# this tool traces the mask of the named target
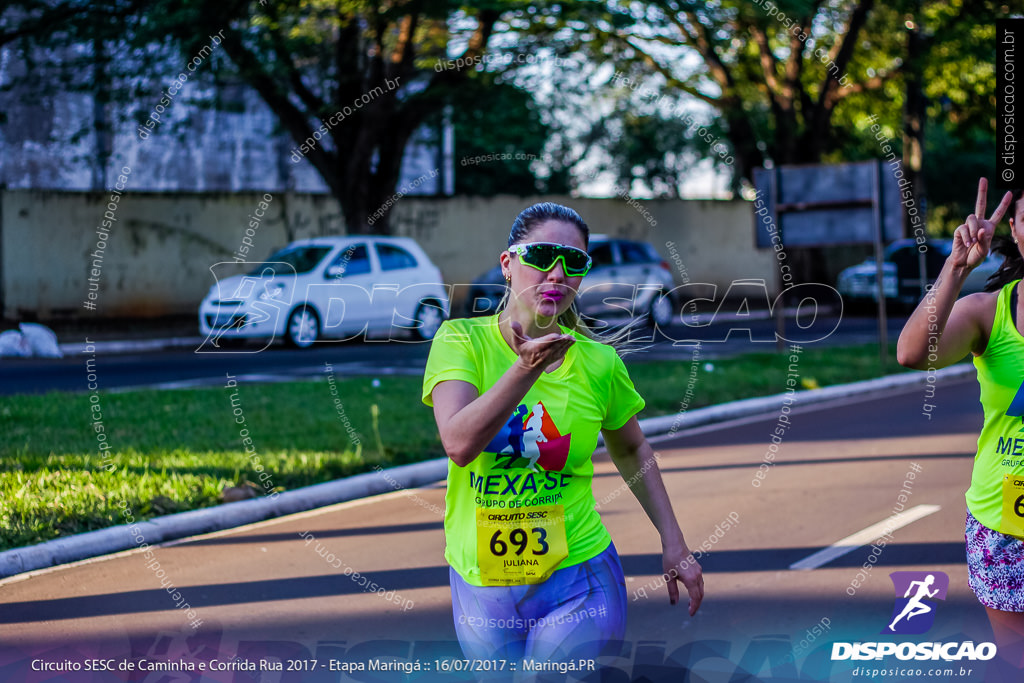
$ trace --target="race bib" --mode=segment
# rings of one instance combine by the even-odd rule
[[[1024,538],[1024,477],[1010,474],[1005,474],[1003,485],[1002,517],[999,531],[1005,534]]]
[[[568,555],[564,510],[562,505],[550,505],[504,510],[477,508],[477,553],[482,583],[486,586],[503,586],[533,584],[545,581]]]

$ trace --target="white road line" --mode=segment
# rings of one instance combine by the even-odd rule
[[[895,530],[908,525],[940,510],[942,506],[921,504],[901,513],[895,514],[887,519],[866,528],[838,541],[834,544],[803,559],[790,565],[789,570],[812,570],[820,567],[858,548]]]

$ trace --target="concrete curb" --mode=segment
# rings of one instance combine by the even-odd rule
[[[134,548],[144,542],[151,545],[195,535],[222,530],[346,501],[398,490],[422,486],[445,478],[447,473],[447,457],[376,471],[259,498],[159,517],[132,525],[126,524],[58,539],[31,546],[0,552],[0,578]]]
[[[447,474],[447,457],[434,460],[375,471],[261,498],[159,517],[132,525],[127,524],[50,541],[32,546],[0,552],[0,579],[49,567],[131,549],[144,542],[151,545],[205,533],[213,532],[378,494],[426,485],[444,479]],[[644,419],[639,422],[646,436],[653,436],[737,418],[768,413],[781,409],[787,400],[787,393],[742,400],[698,409],[678,415]],[[926,384],[931,376],[937,380],[972,375],[975,371],[973,365],[963,364],[928,373],[908,373],[797,393],[788,399],[790,404],[803,405],[828,401],[856,395],[875,393],[900,387]]]
[[[205,337],[175,337],[153,339],[96,341],[91,344],[92,351],[100,354],[111,353],[124,353],[140,351],[155,351],[172,348],[190,347],[197,348],[203,343]],[[83,354],[88,345],[83,342],[67,342],[58,344],[58,348],[63,352],[65,356]]]

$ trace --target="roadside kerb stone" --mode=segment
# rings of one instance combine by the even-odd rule
[[[401,466],[382,471],[376,471],[280,493],[273,499],[266,497],[232,503],[154,518],[136,523],[146,543],[153,545],[190,536],[218,531],[338,503],[393,491],[397,488],[414,488],[444,479],[447,472],[447,458],[439,458],[429,461]],[[137,547],[128,525],[120,525],[106,529],[87,532],[26,547],[0,552],[0,578],[130,549]]]

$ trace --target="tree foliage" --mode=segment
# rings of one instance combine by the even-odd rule
[[[926,151],[951,150],[950,144],[992,137],[994,104],[993,45],[994,18],[1008,13],[1007,6],[983,0],[894,0],[890,2],[823,0],[724,0],[708,3],[684,0],[625,0],[602,3],[569,1],[543,5],[545,19],[521,30],[537,45],[556,43],[587,53],[591,60],[610,63],[602,87],[615,104],[613,113],[592,119],[590,136],[601,134],[611,155],[606,166],[617,170],[621,186],[643,181],[654,194],[672,194],[672,184],[700,158],[712,158],[721,167],[723,158],[711,148],[720,137],[728,143],[735,189],[759,166],[848,161],[881,156],[868,119],[874,115],[900,150],[905,137],[919,135]],[[923,93],[924,113],[912,127],[907,94],[917,88]],[[918,40],[913,60],[909,50],[912,39]],[[926,162],[922,168],[930,179],[932,171]]]
[[[545,146],[549,136],[549,127],[543,121],[537,105],[530,93],[502,80],[497,72],[484,72],[466,82],[452,94],[450,101],[455,138],[455,195],[491,196],[499,194],[527,195],[566,192],[564,174],[554,174],[540,179],[531,167],[545,158]]]
[[[420,0],[412,2],[368,2],[364,0],[281,0],[264,2],[197,0],[168,0],[155,3],[146,13],[153,33],[139,36],[145,42],[157,40],[161,32],[175,40],[184,54],[193,54],[207,44],[208,36],[223,31],[222,47],[236,70],[237,77],[259,94],[340,203],[350,233],[370,232],[368,217],[387,204],[399,179],[404,151],[413,133],[444,106],[446,96],[467,78],[465,69],[433,70],[435,61],[446,58],[450,38],[449,22],[464,9],[454,0]],[[500,12],[496,3],[482,3],[465,15],[462,58],[469,59],[484,53]],[[387,231],[387,214],[372,229]]]
[[[868,128],[876,121],[905,156],[931,195],[955,206],[935,214],[952,218],[970,203],[973,182],[960,184],[945,166],[965,162],[971,173],[992,169],[986,156],[994,144],[994,18],[1010,15],[1008,6],[989,0],[776,0],[650,0],[564,1],[354,0],[99,0],[13,1],[0,10],[0,42],[53,47],[92,41],[93,51],[79,54],[94,66],[61,71],[61,87],[96,88],[108,97],[131,97],[140,85],[117,70],[164,69],[151,46],[171,47],[182,58],[196,54],[218,33],[230,69],[217,72],[217,80],[243,83],[257,92],[298,147],[316,137],[302,151],[342,206],[351,233],[368,231],[367,217],[394,194],[407,141],[424,122],[439,122],[447,105],[457,130],[455,159],[505,153],[543,156],[541,163],[518,159],[492,165],[456,166],[457,191],[476,194],[566,191],[568,169],[611,171],[622,189],[641,183],[652,194],[672,197],[693,165],[706,157],[732,172],[735,190],[760,166],[879,158],[879,144]],[[566,61],[557,69],[475,66],[484,55],[502,52],[561,55]],[[51,65],[35,64],[35,78],[59,80]],[[450,57],[475,64],[464,68],[433,68]],[[114,46],[130,45],[130,59],[118,59]],[[372,229],[387,230],[386,215]]]
[[[857,76],[850,71],[860,57],[876,54],[875,34],[867,30],[874,0],[856,2],[789,0],[775,4],[735,0],[711,3],[670,0],[643,0],[605,3],[580,2],[563,5],[554,26],[531,31],[538,38],[572,40],[595,59],[612,59],[618,76],[679,98],[691,98],[714,109],[721,128],[727,132],[737,179],[750,178],[753,170],[769,159],[778,164],[816,162],[832,147],[832,118],[839,103],[857,93],[880,88],[894,69],[882,70],[872,78]],[[665,119],[665,110],[647,112],[651,117]]]

